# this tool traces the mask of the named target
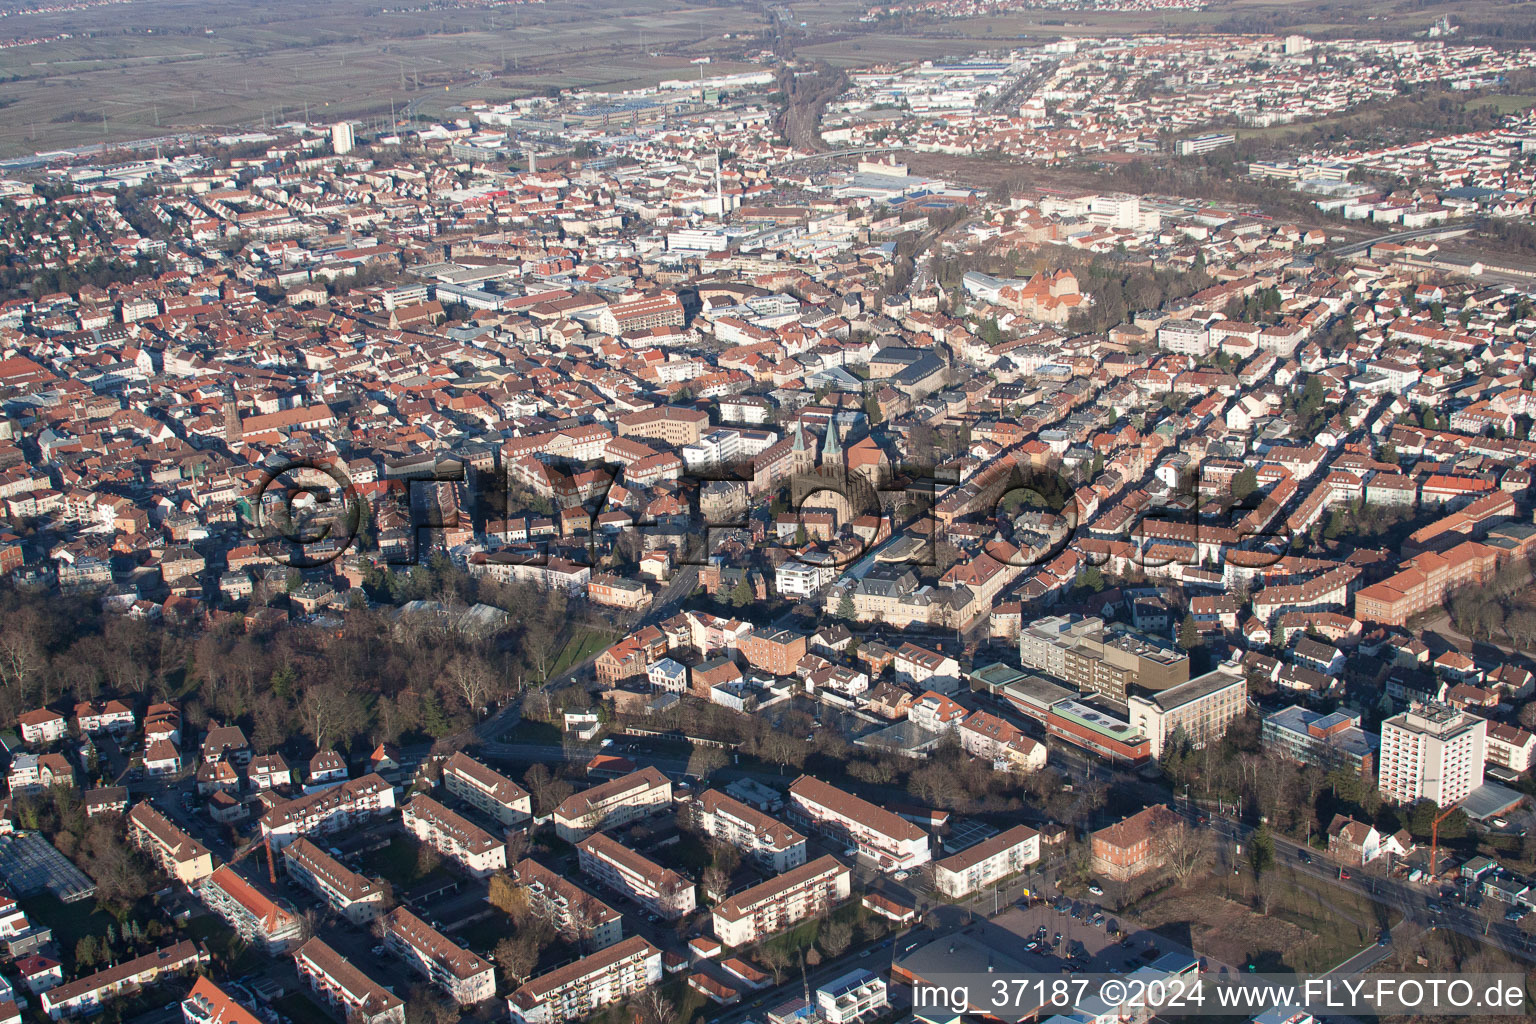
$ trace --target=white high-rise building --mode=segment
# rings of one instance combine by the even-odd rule
[[[1426,704],[1382,722],[1378,785],[1383,800],[1408,805],[1427,798],[1443,808],[1460,802],[1483,782],[1487,721],[1443,704]]]
[[[355,137],[351,123],[342,121],[333,125],[331,129],[331,136],[334,154],[343,155],[352,151],[355,146]]]

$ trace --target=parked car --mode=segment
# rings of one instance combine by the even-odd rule
[[[1096,884],[1088,886],[1088,891],[1095,896],[1104,896],[1104,890]]]

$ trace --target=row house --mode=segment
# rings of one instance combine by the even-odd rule
[[[120,996],[135,993],[165,977],[188,972],[208,963],[210,959],[207,951],[191,941],[183,941],[171,946],[156,950],[79,979],[56,986],[42,993],[41,1008],[53,1020],[92,1015],[99,1012],[107,1002]]]

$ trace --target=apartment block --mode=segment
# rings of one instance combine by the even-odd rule
[[[650,911],[669,920],[684,916],[696,908],[694,884],[672,869],[661,866],[602,833],[595,833],[577,845],[581,870],[598,881],[644,905]]]
[[[807,845],[804,836],[771,816],[713,789],[700,794],[693,804],[696,822],[701,830],[714,839],[735,846],[747,857],[780,873],[806,863]]]
[[[875,861],[881,869],[889,871],[911,869],[932,859],[928,835],[915,825],[895,814],[810,776],[801,776],[790,787],[791,813],[816,829],[850,843],[861,854]]]
[[[17,719],[23,741],[30,745],[48,744],[63,739],[68,733],[67,721],[63,714],[44,708],[22,713]]]
[[[581,1018],[660,982],[662,975],[661,951],[637,935],[526,982],[508,997],[508,1008],[513,1024],[553,1024]]]
[[[577,842],[593,831],[616,827],[670,807],[672,802],[671,782],[655,768],[647,766],[635,772],[572,795],[555,808],[553,817],[559,836],[569,842]]]
[[[260,1024],[259,1018],[207,977],[198,977],[186,999],[181,1002],[182,1021],[186,1024]]]
[[[395,807],[393,786],[375,772],[340,784],[281,803],[268,810],[261,819],[262,832],[275,848],[281,848],[300,836],[331,833],[348,828],[357,823],[388,815]]]
[[[505,825],[516,825],[529,819],[532,813],[531,799],[529,794],[513,781],[463,753],[458,751],[443,765],[442,780],[447,793],[471,805],[489,817]]]
[[[1145,696],[1134,694],[1127,698],[1130,725],[1149,740],[1152,757],[1160,757],[1167,741],[1176,734],[1181,734],[1196,747],[1219,740],[1233,721],[1245,713],[1247,692],[1246,678],[1234,665],[1222,665],[1204,675]]]
[[[1378,788],[1383,799],[1391,803],[1411,804],[1427,798],[1443,808],[1459,802],[1483,782],[1487,721],[1443,704],[1427,704],[1388,719],[1382,723],[1378,779]]]
[[[376,883],[342,864],[308,839],[298,838],[284,848],[282,854],[288,876],[324,900],[326,904],[347,918],[354,925],[363,926],[377,918],[384,911],[384,892]]]
[[[419,793],[403,810],[402,823],[406,830],[420,841],[427,843],[475,877],[483,878],[507,866],[505,843],[427,795]]]
[[[242,877],[231,867],[227,865],[219,868],[198,886],[197,893],[206,906],[228,923],[247,944],[271,956],[288,952],[302,940],[302,920],[291,906],[284,906]]]
[[[1161,639],[1122,627],[1106,628],[1101,619],[1057,616],[1037,621],[1020,632],[1019,651],[1024,667],[1061,679],[1075,686],[1079,692],[1096,694],[1123,703],[1131,686],[1157,691],[1172,687],[1189,680],[1188,655]]]
[[[827,911],[849,897],[851,880],[849,868],[828,854],[738,893],[718,904],[711,913],[714,936],[727,947],[747,945],[792,926],[797,922]]]
[[[1002,879],[1019,873],[1040,860],[1040,835],[1033,829],[1021,824],[950,857],[935,862],[935,887],[949,898],[959,898],[991,885]]]
[[[461,1006],[471,1006],[495,995],[494,967],[472,952],[453,943],[402,905],[391,912],[383,920],[385,946]]]
[[[1485,756],[1487,764],[1499,766],[1514,774],[1519,774],[1529,770],[1536,755],[1536,735],[1524,729],[1503,723],[1490,723],[1487,728]]]
[[[560,934],[570,940],[584,941],[592,948],[602,948],[618,942],[622,937],[622,916],[595,896],[531,858],[525,858],[513,868],[515,880],[526,889],[531,903],[535,909],[549,920]]]
[[[889,1004],[887,986],[885,981],[869,970],[857,968],[818,988],[815,993],[816,999],[815,1014],[825,1024],[851,1024],[867,1016],[876,1018]]]
[[[185,885],[191,886],[212,874],[214,870],[211,853],[196,840],[184,832],[147,801],[141,801],[128,814],[128,836],[133,845],[144,852],[169,876]]]
[[[182,941],[76,980],[64,983],[44,991],[41,996],[41,1008],[54,1020],[97,1013],[109,1001],[121,995],[134,993],[164,977],[189,971],[209,962],[208,952],[191,941]]]
[[[754,632],[740,639],[737,644],[738,651],[752,668],[777,676],[793,676],[799,662],[806,655],[808,639],[806,635],[788,630],[779,630],[770,632]]]
[[[1374,776],[1379,738],[1360,729],[1360,714],[1343,710],[1324,714],[1294,704],[1268,716],[1262,722],[1261,741],[1264,747],[1300,763],[1318,766],[1327,770],[1341,766],[1364,776]]]
[[[404,1003],[399,997],[352,965],[349,961],[320,939],[312,938],[303,944],[294,954],[295,965],[299,975],[322,1000],[336,1009],[342,1017],[352,1024],[404,1024]]]

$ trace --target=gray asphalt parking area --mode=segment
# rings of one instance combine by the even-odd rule
[[[1147,962],[1144,954],[1153,942],[1161,953],[1175,948],[1173,944],[1150,932],[1134,928],[1108,911],[1103,911],[1105,918],[1103,926],[1095,926],[1088,922],[1093,912],[1091,904],[1084,903],[1084,920],[1075,919],[1068,913],[1057,913],[1049,903],[1026,909],[1016,907],[994,919],[993,924],[1019,936],[1019,951],[1008,950],[1009,954],[1029,956],[1025,948],[1043,926],[1046,930],[1047,947],[1035,951],[1036,955],[1045,954],[1064,959],[1076,950],[1084,950],[1089,959],[1085,969],[1096,972],[1131,971]],[[1111,937],[1110,926],[1117,922],[1131,930],[1125,944]],[[1059,943],[1054,940],[1058,932],[1061,937]]]

